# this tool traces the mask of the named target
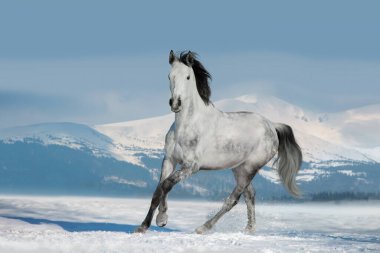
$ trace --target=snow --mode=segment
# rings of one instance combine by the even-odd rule
[[[366,177],[368,175],[364,172],[354,172],[351,170],[339,170],[336,172],[347,175],[348,176],[362,176]]]
[[[69,123],[45,123],[43,124],[38,124],[27,126],[4,129],[0,130],[0,138],[7,143],[11,143],[19,141],[30,142],[35,142],[36,140],[43,145],[57,145],[64,146],[75,149],[89,148],[95,156],[103,156],[110,155],[108,151],[112,143],[112,139],[83,124]]]
[[[165,135],[174,121],[174,115],[172,114],[162,116],[139,120],[124,122],[93,126],[96,130],[112,139],[115,147],[112,151],[115,154],[117,154],[125,160],[130,161],[130,162],[144,167],[144,165],[136,155],[143,154],[147,155],[149,157],[156,158],[162,155],[165,142]],[[131,157],[135,158],[135,160],[131,161]]]
[[[324,116],[324,120],[321,124],[339,133],[341,139],[331,139],[335,143],[355,148],[360,151],[368,155],[372,152],[366,152],[366,148],[369,151],[374,148],[380,148],[380,137],[377,133],[380,126],[380,104],[374,104],[372,105],[356,108],[341,112],[325,114]],[[377,156],[373,156],[373,159],[380,161],[378,152]]]
[[[194,194],[199,194],[201,196],[208,196],[206,195],[210,192],[207,189],[198,185],[192,184],[194,183],[189,183],[184,181],[179,183],[180,187],[191,190],[193,193]]]
[[[222,218],[214,229],[206,235],[195,234],[193,230],[219,209],[221,202],[204,202],[169,200],[169,222],[166,229],[154,228],[145,234],[132,234],[134,227],[141,222],[150,203],[150,199],[125,199],[101,198],[0,196],[0,252],[15,252],[19,253],[30,252],[74,252],[78,253],[91,252],[234,252],[341,252],[380,251],[380,223],[376,222],[380,219],[380,202],[327,203],[291,204],[261,203],[257,205],[257,228],[254,234],[242,233],[246,220],[246,209],[243,203],[236,206],[232,211]]]
[[[324,140],[307,133],[302,132],[296,129],[295,128],[294,133],[299,144],[304,154],[303,158],[304,161],[314,163],[321,163],[329,162],[327,166],[331,166],[335,165],[331,163],[331,161],[336,162],[345,161],[358,161],[368,163],[375,162],[364,154],[354,149],[341,146]]]
[[[143,149],[163,149],[166,134],[170,127],[174,121],[174,114],[169,114],[163,116],[139,120],[117,123],[112,124],[98,125],[94,127],[98,131],[121,143],[125,146],[134,146]]]
[[[266,179],[273,183],[279,184],[280,183],[280,179],[278,173],[275,169],[271,169],[261,168],[263,169],[259,170],[259,174],[265,178]]]
[[[103,156],[114,157],[119,160],[124,161],[143,167],[144,165],[136,154],[140,153],[139,149],[132,146],[125,146],[90,127],[82,124],[70,123],[45,123],[43,124],[39,124],[27,126],[4,129],[0,130],[0,138],[6,143],[13,143],[18,141],[29,142],[38,142],[44,145],[56,145],[65,146],[74,149],[81,149],[90,150],[94,155],[99,157]]]
[[[315,179],[316,178],[323,176],[327,176],[331,173],[329,171],[313,168],[307,168],[299,171],[297,177],[295,178],[299,181],[309,182]]]
[[[328,176],[331,174],[328,170],[324,170],[316,168],[304,168],[299,171],[297,177],[296,175],[296,179],[299,183],[299,181],[310,182],[316,179],[317,178]],[[276,184],[280,184],[281,182],[278,173],[276,169],[268,169],[264,167],[259,172],[259,174],[269,181]],[[351,171],[350,170],[351,174],[348,174],[348,170],[341,170],[337,172],[350,176],[365,176],[365,173],[361,172],[355,173]]]
[[[138,180],[134,181],[132,180],[128,180],[124,178],[121,178],[117,176],[106,176],[108,177],[104,177],[104,181],[107,182],[112,182],[120,184],[130,185],[135,186],[142,188],[146,188],[147,186],[147,182]]]
[[[357,150],[361,152],[366,154],[369,157],[374,160],[379,161],[380,161],[380,145],[379,147],[369,148],[357,148]]]

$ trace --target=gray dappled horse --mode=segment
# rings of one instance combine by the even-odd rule
[[[302,162],[302,153],[295,140],[292,129],[288,125],[272,122],[260,115],[252,112],[223,112],[214,107],[209,99],[211,92],[208,82],[211,76],[192,52],[183,52],[177,57],[171,50],[169,60],[172,68],[169,75],[171,96],[169,103],[175,115],[175,120],[168,132],[165,141],[165,156],[163,161],[160,181],[153,195],[150,207],[146,218],[135,232],[145,232],[151,224],[156,208],[159,207],[159,212],[156,218],[157,226],[165,226],[168,219],[167,212],[167,195],[174,185],[200,170],[218,170],[228,168],[232,168],[236,181],[236,186],[217,214],[201,226],[196,229],[196,233],[203,233],[211,229],[216,222],[237,203],[243,193],[247,206],[248,220],[246,232],[254,231],[255,227],[254,192],[251,182],[257,172],[277,154],[276,162],[279,175],[282,182],[288,191],[295,196],[300,195],[294,180]],[[175,170],[177,163],[181,165],[180,170]]]

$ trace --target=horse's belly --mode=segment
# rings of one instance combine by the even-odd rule
[[[236,154],[215,152],[205,152],[200,161],[200,167],[204,169],[221,169],[237,167],[239,165],[244,162],[244,158],[245,158],[244,154]]]

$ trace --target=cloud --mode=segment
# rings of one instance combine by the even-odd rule
[[[166,53],[126,57],[122,57],[27,61],[0,61],[0,127],[2,127],[48,121],[71,121],[89,124],[107,123],[149,117],[169,113],[168,99],[170,94],[167,77],[170,68]],[[253,52],[220,54],[199,52],[201,61],[213,76],[212,87],[212,101],[247,94],[257,93],[276,96],[307,109],[330,112],[344,110],[351,108],[380,102],[380,64],[375,62],[340,61],[334,60],[310,59],[297,56],[277,53],[257,53]]]
[[[349,123],[345,125],[343,129],[341,130],[344,135],[348,138],[346,143],[350,143],[352,146],[359,147],[372,148],[379,147],[380,141],[380,135],[374,133],[378,132],[380,128],[380,119],[375,120],[364,120],[356,122]]]
[[[56,109],[67,103],[62,97],[45,95],[43,94],[36,94],[31,92],[15,91],[0,91],[0,108],[5,109],[21,109],[27,107],[31,109],[35,109],[43,111],[47,111]]]
[[[343,60],[310,59],[298,56],[278,53],[253,53],[249,52],[211,56],[206,65],[211,67],[214,78],[213,87],[218,98],[223,98],[231,92],[236,93],[240,91],[249,91],[268,92],[283,99],[307,108],[326,112],[338,111],[366,105],[380,103],[380,76],[376,73],[380,73],[380,63],[374,62],[351,61]]]
[[[117,58],[86,59],[30,61],[0,61],[0,112],[2,116],[0,127],[48,121],[72,121],[90,124],[105,123],[157,115],[167,112],[168,88],[167,74],[169,67],[166,57],[159,57],[152,56],[148,58],[142,57],[122,59]]]
[[[24,91],[6,91],[2,90],[0,93],[0,128],[9,127],[9,126],[29,124],[42,122],[59,121],[66,121],[71,119],[74,113],[72,112],[79,112],[84,110],[84,106],[80,104],[77,100],[71,97]]]

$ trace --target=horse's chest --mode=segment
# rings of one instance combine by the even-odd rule
[[[193,134],[189,134],[185,136],[183,136],[183,135],[176,139],[174,147],[174,156],[177,160],[182,162],[186,161],[190,161],[195,159],[197,150],[199,143],[199,138],[197,135]]]

